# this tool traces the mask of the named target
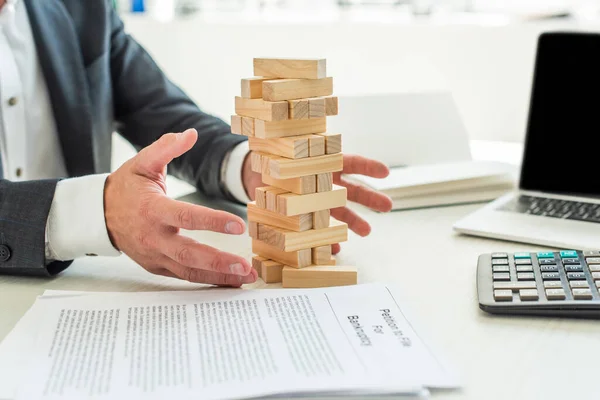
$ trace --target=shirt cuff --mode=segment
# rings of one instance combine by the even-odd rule
[[[108,235],[104,215],[104,186],[108,174],[99,174],[63,180],[58,182],[46,225],[46,255],[47,261],[64,261],[86,256],[117,256],[121,253],[114,248]]]
[[[242,172],[244,161],[249,152],[249,146],[247,140],[238,144],[237,146],[233,148],[225,162],[223,177],[223,183],[226,190],[238,201],[245,204],[250,203],[251,201],[246,192],[242,179]]]

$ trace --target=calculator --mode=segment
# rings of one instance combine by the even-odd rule
[[[488,313],[507,314],[520,314],[596,318],[600,318],[600,251],[587,251],[564,250],[555,252],[542,252],[492,253],[479,256],[477,271],[477,289],[480,308]]]

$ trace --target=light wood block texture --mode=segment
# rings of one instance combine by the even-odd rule
[[[282,263],[276,261],[270,260],[260,256],[255,256],[252,260],[253,268],[257,270],[259,278],[262,278],[265,283],[277,283],[282,282],[282,270],[284,266]]]
[[[254,239],[256,240],[252,240],[252,252],[266,258],[280,262],[285,265],[297,268],[303,268],[312,264],[312,254],[311,249],[303,249],[298,251],[286,252],[280,250],[264,242]]]
[[[274,187],[271,187],[267,190],[266,195],[266,209],[273,212],[277,212],[278,206],[278,201],[277,197],[278,195],[287,193],[287,191],[286,190]]]
[[[341,266],[312,266],[301,269],[297,269],[286,267],[283,268],[282,281],[284,288],[312,288],[325,287],[353,285],[357,284],[357,272],[356,268]]]
[[[252,266],[257,272],[259,277],[261,277],[262,269],[262,263],[267,260],[266,258],[259,256],[254,256],[252,259]]]
[[[289,119],[309,119],[309,101],[306,99],[299,99],[295,100],[288,100],[289,108],[288,115]]]
[[[318,174],[316,178],[317,184],[317,192],[327,192],[332,190],[333,188],[333,174],[331,173],[326,173],[322,174]]]
[[[341,134],[321,133],[318,135],[325,136],[325,150],[326,154],[332,154],[341,153],[342,149],[342,141]]]
[[[323,229],[300,232],[295,232],[267,225],[258,224],[258,240],[262,241],[282,251],[289,252],[343,242],[347,241],[348,234],[347,225],[338,221],[332,220],[329,227]],[[267,256],[265,254],[257,253],[263,256]]]
[[[325,154],[325,139],[323,136],[317,135],[310,135],[309,139],[309,156],[311,157],[320,156]]]
[[[276,101],[300,99],[325,96],[330,96],[333,92],[333,79],[330,77],[319,79],[290,79],[268,80],[262,82],[263,87],[262,90],[263,99],[269,101]],[[309,112],[310,114],[310,105]]]
[[[264,139],[278,138],[283,137],[296,136],[308,134],[316,134],[326,132],[326,118],[320,118],[316,119],[305,119],[295,120],[273,121],[254,120],[254,136]]]
[[[309,99],[309,118],[321,118],[326,116],[326,97],[321,97],[319,98],[315,98]]]
[[[241,80],[241,97],[249,99],[257,99],[262,98],[262,85],[263,81],[268,80],[273,80],[277,78],[273,77],[266,77],[259,76],[255,77],[247,78]]]
[[[326,116],[333,116],[338,115],[338,98],[335,96],[329,96],[325,98],[325,110]]]
[[[298,59],[276,58],[255,58],[253,63],[254,65],[254,74],[262,76],[271,76],[281,78],[321,79],[326,77],[326,59]]]
[[[258,224],[257,222],[249,221],[248,224],[248,228],[249,236],[253,238],[258,238]]]
[[[310,194],[316,192],[316,175],[312,175],[295,178],[285,179],[277,179],[269,176],[265,174],[262,174],[262,181],[266,184],[272,186],[281,188],[293,193],[298,194]]]
[[[305,158],[309,156],[309,140],[314,137],[324,138],[323,136],[313,135],[303,135],[284,138],[263,139],[254,137],[249,138],[249,144],[250,150],[277,155],[282,157],[294,159],[299,158]]]
[[[233,134],[242,135],[242,117],[237,115],[232,115],[231,118],[231,131]]]
[[[259,208],[266,209],[266,192],[268,188],[269,187],[260,187],[255,189],[255,203]]]
[[[241,97],[235,97],[235,111],[237,115],[269,121],[279,121],[288,119],[288,104],[286,101],[276,102],[270,102],[259,99],[249,99]]]
[[[329,209],[325,209],[327,210],[322,210],[312,213],[313,223],[312,221],[313,229],[323,229],[329,227],[331,213]],[[305,214],[300,214],[303,215],[307,215]]]
[[[304,195],[299,195],[292,193],[285,193],[277,196],[277,212],[286,216],[291,216],[333,208],[344,207],[347,201],[347,188],[337,185],[330,191]]]
[[[259,152],[253,152],[251,159],[253,171],[262,173],[278,179],[287,179],[316,174],[341,171],[343,168],[343,158],[342,154],[337,154],[318,156],[301,159],[290,159]]]
[[[327,246],[323,246],[317,247],[312,249],[312,261],[314,265],[335,265],[335,260],[332,256],[332,249],[330,245],[325,245]]]
[[[247,211],[248,221],[269,225],[298,232],[309,230],[313,228],[313,221],[315,218],[312,213],[302,214],[295,216],[288,217],[259,207],[254,203],[249,203]]]

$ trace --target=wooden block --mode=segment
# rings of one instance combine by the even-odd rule
[[[338,98],[334,96],[329,96],[325,98],[325,110],[326,116],[333,116],[338,115]]]
[[[316,192],[316,175],[312,175],[295,178],[285,179],[279,179],[273,178],[263,173],[262,177],[262,181],[266,184],[284,189],[290,192],[297,194],[310,194]]]
[[[326,116],[326,100],[324,96],[319,98],[313,98],[309,99],[309,118],[321,118]]]
[[[265,283],[277,283],[282,282],[282,271],[284,267],[282,263],[272,260],[267,260],[262,263],[261,268],[262,274],[261,272],[261,277]]]
[[[315,97],[328,96],[333,93],[333,79],[330,77],[319,79],[290,79],[266,80],[262,82],[263,87],[262,91],[263,99],[269,101],[276,101],[302,99]]]
[[[313,228],[313,221],[314,217],[312,213],[301,214],[299,215],[287,217],[275,212],[260,208],[254,203],[248,203],[247,216],[249,221],[273,226],[299,232],[308,230]]]
[[[317,119],[286,120],[282,121],[272,121],[254,120],[254,136],[264,139],[278,138],[283,137],[320,133],[326,132],[326,118],[321,118]]]
[[[280,228],[262,224],[258,224],[258,240],[262,241],[282,251],[288,252],[322,246],[347,241],[348,233],[347,224],[332,219],[328,228],[316,230],[315,229],[302,232],[295,232]],[[259,253],[260,255],[265,256],[264,254]]]
[[[231,131],[233,134],[242,135],[242,117],[241,117],[237,115],[232,115],[231,118]]]
[[[266,193],[266,209],[273,212],[277,212],[278,202],[277,197],[278,195],[287,193],[287,191],[286,190],[274,187],[270,187]]]
[[[255,202],[256,206],[262,209],[266,209],[266,193],[268,189],[268,187],[260,187],[255,189]]]
[[[332,255],[332,249],[330,245],[323,246],[317,247],[312,249],[312,261],[314,265],[335,265],[335,259]]]
[[[259,256],[254,256],[252,259],[252,265],[254,269],[258,272],[258,276],[261,277],[262,269],[262,263],[267,260],[266,258]]]
[[[325,192],[302,195],[298,195],[294,193],[288,193],[277,196],[278,205],[277,208],[279,213],[283,215],[290,216],[302,214],[328,209],[342,207],[346,205],[347,197],[347,191],[345,187],[334,185],[331,191]]]
[[[250,155],[251,159],[251,167],[252,171],[259,173],[262,173],[262,171],[269,168],[269,159],[263,156],[265,153],[254,151],[252,151]]]
[[[312,256],[311,249],[306,249],[290,252],[284,252],[259,240],[252,240],[252,249],[253,253],[258,254],[269,259],[274,260],[295,268],[301,268],[306,267],[312,264]]]
[[[253,63],[254,65],[254,75],[271,76],[281,78],[321,79],[326,77],[326,59],[299,59],[277,58],[255,58]]]
[[[249,139],[249,144],[250,150],[257,151],[294,159],[297,158],[305,158],[309,156],[309,138],[316,137],[321,137],[324,141],[324,136],[314,135],[304,135],[285,138],[264,139],[253,137]]]
[[[258,239],[259,236],[258,231],[258,223],[256,222],[249,221],[248,226],[248,228],[249,236],[254,239]]]
[[[329,209],[325,209],[327,210],[322,210],[316,211],[312,214],[313,216],[313,229],[323,229],[329,227],[331,214]],[[305,214],[300,214],[303,215],[307,215]],[[287,217],[290,218],[292,217]]]
[[[288,120],[288,102],[284,101],[278,102],[270,102],[259,99],[250,99],[239,97],[235,97],[235,111],[237,115],[259,119],[269,121],[273,121]]]
[[[352,267],[336,266],[312,266],[307,268],[299,269],[283,267],[282,280],[284,288],[310,288],[340,286],[353,285],[357,284],[357,269]]]
[[[309,156],[311,157],[320,156],[325,154],[325,139],[323,136],[317,135],[310,135],[309,139]]]
[[[289,107],[288,114],[289,119],[309,119],[309,101],[306,99],[298,99],[296,100],[288,100]]]
[[[331,173],[326,173],[322,174],[318,174],[316,179],[317,181],[317,192],[327,192],[332,190],[333,188],[333,174]]]
[[[262,85],[263,81],[268,80],[273,80],[277,78],[273,77],[268,77],[256,76],[258,77],[247,78],[241,80],[241,97],[251,99],[262,98]]]
[[[343,158],[342,154],[325,155],[299,159],[291,159],[260,153],[261,159],[260,165],[263,173],[278,179],[285,179],[317,174],[331,172],[341,171],[343,168]]]
[[[255,119],[248,117],[242,117],[242,135],[250,137],[255,135]]]
[[[342,152],[342,147],[341,134],[321,133],[317,134],[325,137],[325,150],[326,154],[336,154]]]

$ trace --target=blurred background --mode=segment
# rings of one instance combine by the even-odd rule
[[[239,92],[239,78],[252,76],[252,57],[327,57],[328,76],[334,76],[335,94],[340,96],[361,94],[442,91],[451,93],[470,139],[515,142],[522,142],[525,131],[537,35],[544,31],[598,31],[600,27],[600,0],[145,0],[115,0],[115,5],[124,21],[127,31],[143,44],[160,65],[202,108],[227,120],[233,112],[233,99]]]

